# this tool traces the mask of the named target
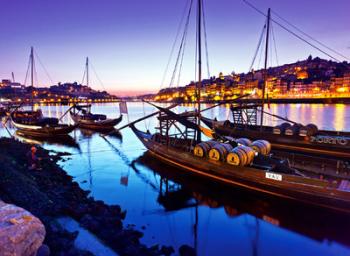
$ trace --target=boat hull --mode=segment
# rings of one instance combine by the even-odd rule
[[[73,131],[76,127],[75,125],[64,125],[64,124],[52,126],[39,126],[31,125],[21,124],[12,120],[13,125],[23,134],[29,136],[41,138],[49,137],[64,136],[68,135],[69,133]]]
[[[322,133],[332,135],[328,138],[334,138],[336,139],[328,139],[324,135],[307,137],[281,135],[273,134],[272,131],[268,131],[256,129],[240,129],[225,125],[223,121],[217,121],[202,117],[201,120],[209,127],[214,130],[217,134],[225,136],[230,136],[238,138],[242,137],[254,140],[263,139],[269,141],[274,149],[286,151],[292,152],[291,151],[314,155],[331,156],[339,158],[350,158],[350,141],[346,140],[337,142],[336,138],[342,138],[346,137],[350,138],[350,133],[340,133],[336,136],[336,132],[328,131],[319,131]]]
[[[111,119],[109,119],[97,121],[89,120],[83,120],[79,114],[75,114],[72,112],[70,112],[70,114],[74,122],[78,127],[86,129],[100,131],[104,131],[113,130],[114,128],[114,126],[118,125],[122,120],[122,116],[121,114],[119,118]]]
[[[350,191],[344,191],[329,187],[327,181],[283,174],[279,173],[280,180],[271,179],[271,175],[273,176],[277,173],[270,173],[265,170],[261,170],[249,167],[240,167],[232,166],[222,162],[216,162],[193,156],[192,153],[180,151],[157,142],[153,141],[151,135],[140,131],[135,128],[132,128],[137,136],[153,156],[165,163],[176,167],[180,171],[206,178],[214,182],[223,183],[232,186],[237,187],[267,195],[274,196],[320,206],[350,213]]]

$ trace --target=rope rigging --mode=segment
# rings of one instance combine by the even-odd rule
[[[55,84],[54,83],[46,68],[36,52],[37,51],[34,51],[35,57],[38,59],[39,63],[43,69],[45,73],[49,80],[50,80],[51,84]]]
[[[272,10],[272,13],[287,24],[289,25],[302,34],[320,45],[324,47],[330,51],[338,55],[339,56],[343,57],[345,59],[350,60],[350,58],[349,58],[345,56],[339,52],[326,45],[308,34],[297,27],[282,17],[277,13]]]
[[[96,77],[104,91],[106,91],[105,87],[102,81],[99,77],[95,69],[93,63],[92,65],[91,60],[89,63]]]
[[[175,65],[171,79],[169,86],[170,87],[173,85],[174,81],[179,65],[179,61],[183,51],[186,49],[184,48],[188,30],[190,19],[192,8],[192,6],[193,0],[191,0],[187,16],[185,24],[184,29],[182,36],[180,45],[176,60]]]
[[[329,53],[319,47],[308,41],[304,38],[285,26],[279,22],[272,18],[270,20],[276,24],[283,29],[299,39],[310,46],[324,54],[334,60],[338,62],[342,62],[341,61]],[[246,0],[243,0],[243,2],[262,15],[266,17],[268,16],[262,11],[252,4]]]
[[[276,43],[274,30],[273,25],[274,24],[271,24],[271,28],[272,36],[274,44],[275,55],[276,57],[276,62],[277,66],[279,66],[279,62],[278,58],[277,49]]]
[[[208,48],[207,37],[206,21],[205,14],[205,9],[204,11],[205,5],[203,4],[203,0],[202,1],[202,8],[203,24],[204,33],[205,43],[206,58],[207,74],[209,79],[210,77],[209,60]]]
[[[105,87],[102,81],[98,75],[93,64],[92,63],[90,59],[88,60],[88,64],[91,68],[95,76],[103,90],[106,91]],[[86,66],[86,69],[85,67],[84,71],[81,84],[84,84],[84,80],[86,79],[86,84],[88,84],[88,79],[87,75],[88,71],[88,66]]]
[[[185,6],[188,8],[187,15],[183,15],[177,34],[175,41],[173,45],[172,49],[165,72],[166,73],[168,69],[173,53],[175,45],[177,42],[181,32],[179,30],[183,25],[183,31],[181,35],[180,43],[176,58],[174,67],[169,85],[169,87],[179,86],[181,81],[181,74],[183,66],[184,58],[188,35],[189,26],[193,9],[193,0],[189,0],[189,5]],[[200,15],[203,17],[203,21],[200,23],[203,24],[204,32],[206,56],[206,65],[208,77],[210,77],[209,55],[207,37],[206,24],[205,15],[205,11],[202,7],[201,14],[197,13],[197,16]],[[195,77],[194,81],[196,81],[197,71],[197,54],[198,48],[196,43],[195,60]],[[198,41],[198,31],[196,31],[196,41]],[[162,82],[163,85],[166,74],[164,74]],[[203,6],[203,0],[201,0],[202,4]]]
[[[27,83],[28,76],[30,68],[31,60],[31,58],[29,58],[27,69],[25,78],[24,83],[25,86]]]
[[[83,84],[85,79],[86,73],[86,69],[84,69],[83,77],[82,80],[81,84]]]
[[[252,70],[253,67],[257,56],[262,43],[262,40],[264,36],[266,27],[266,24],[264,24],[263,28],[260,35],[257,47],[254,55],[253,58],[252,62],[250,66],[249,71],[253,71]],[[260,64],[260,61],[259,62]]]
[[[174,42],[173,43],[169,57],[167,63],[166,67],[164,71],[160,87],[163,88],[165,79],[167,74],[172,57],[175,49],[176,44],[178,40],[179,34],[180,36],[180,31],[185,17],[188,3],[191,3],[192,6],[192,1],[188,1],[185,6],[183,13],[180,20]]]

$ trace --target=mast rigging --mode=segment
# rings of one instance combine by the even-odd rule
[[[261,110],[262,108],[260,120],[261,129],[263,128],[263,124],[264,108],[265,98],[265,94],[267,79],[267,67],[269,43],[269,39],[270,21],[270,13],[271,11],[269,7],[267,17],[267,25],[266,38],[265,53],[264,72],[264,79],[262,91],[262,101]]]

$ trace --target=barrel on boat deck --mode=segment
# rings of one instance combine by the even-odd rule
[[[298,135],[301,127],[303,126],[300,124],[293,124],[292,126],[288,127],[285,131],[285,135],[289,135],[290,136],[294,135]]]
[[[209,154],[209,159],[217,161],[223,161],[225,160],[228,153],[229,152],[231,151],[233,147],[230,144],[226,143],[218,143],[210,149]]]
[[[238,138],[236,141],[236,143],[242,145],[246,146],[250,146],[252,142],[250,139],[246,138]]]
[[[239,166],[245,166],[250,164],[253,162],[255,154],[253,149],[249,147],[242,145],[240,145],[231,150],[228,154],[226,158],[226,162],[229,164]]]
[[[251,148],[255,151],[263,155],[268,155],[270,153],[271,149],[271,145],[268,141],[264,140],[256,140],[251,144]]]
[[[207,157],[209,152],[212,147],[218,143],[219,142],[213,141],[205,141],[207,142],[202,142],[197,144],[195,147],[193,152],[195,156],[202,157]]]
[[[280,135],[280,134],[284,134],[286,129],[290,127],[292,125],[289,123],[285,122],[281,124],[274,127],[273,130],[273,134]]]
[[[299,131],[299,136],[303,136],[303,137],[307,136],[311,136],[315,135],[318,131],[318,127],[314,124],[309,124],[305,126],[302,126]]]

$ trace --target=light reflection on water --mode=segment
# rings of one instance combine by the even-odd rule
[[[121,136],[109,136],[104,139],[97,133],[87,131],[77,130],[71,133],[72,140],[77,143],[58,143],[44,142],[44,148],[71,153],[61,164],[68,173],[73,176],[83,189],[89,189],[94,197],[110,204],[120,204],[128,213],[124,224],[135,224],[136,228],[144,232],[143,242],[149,245],[158,244],[171,245],[177,248],[183,244],[196,247],[199,255],[350,255],[350,242],[348,236],[349,218],[329,216],[316,220],[312,217],[318,215],[318,211],[302,209],[298,206],[258,198],[254,196],[238,193],[212,186],[201,180],[172,177],[177,170],[161,164],[146,155],[144,147],[133,134],[130,129],[124,129]],[[292,104],[281,105],[271,104],[270,108],[266,107],[266,111],[306,124],[312,122],[322,129],[350,130],[349,115],[350,106],[340,104],[334,105],[314,105]],[[128,120],[133,120],[155,111],[153,107],[140,103],[129,103],[128,107],[130,115]],[[93,105],[94,113],[104,113],[111,117],[120,116],[117,104]],[[209,110],[205,115],[222,120],[230,116],[229,106]],[[68,106],[48,106],[42,108],[45,115],[59,117],[67,110]],[[156,125],[156,117],[138,124],[139,128],[152,130]],[[172,178],[175,182],[169,182],[169,192],[164,198],[165,178],[161,183],[161,176]],[[279,121],[271,117],[265,119],[265,124],[276,125]],[[72,123],[71,118],[67,114],[62,120],[66,123]],[[174,110],[179,112],[192,107],[178,107]],[[7,130],[1,129],[1,134],[7,136]],[[127,123],[128,118],[124,118],[120,126]],[[181,187],[180,193],[175,192]]]

